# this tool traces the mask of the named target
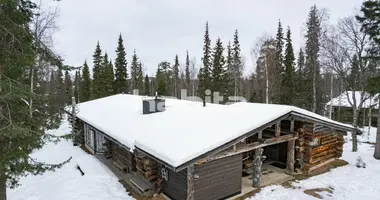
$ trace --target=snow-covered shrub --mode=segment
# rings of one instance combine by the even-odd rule
[[[357,157],[356,163],[356,167],[361,168],[366,168],[366,164],[361,157],[360,155],[359,157]]]

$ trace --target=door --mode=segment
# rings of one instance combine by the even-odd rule
[[[88,150],[92,153],[94,154],[95,153],[94,149],[95,151],[95,131],[92,129],[86,124],[85,123],[84,129],[85,135],[84,133],[85,137],[85,145]]]
[[[97,141],[96,148],[97,153],[104,153],[105,149],[104,142],[105,142],[104,137],[105,136],[101,133],[97,131],[96,138],[96,143]]]

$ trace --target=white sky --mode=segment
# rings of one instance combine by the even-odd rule
[[[184,62],[187,49],[192,57],[196,57],[197,65],[201,64],[203,41],[205,22],[209,20],[211,40],[213,46],[217,37],[221,37],[225,46],[233,37],[234,30],[238,28],[242,52],[246,59],[246,73],[253,71],[252,57],[250,52],[258,37],[266,33],[272,35],[276,33],[278,20],[281,19],[285,31],[287,26],[291,26],[293,43],[296,52],[304,44],[304,27],[310,7],[315,3],[320,8],[328,8],[331,22],[336,22],[338,18],[349,16],[360,7],[362,0],[267,0],[263,1],[249,0],[106,0],[61,0],[58,4],[60,11],[60,16],[57,21],[60,28],[55,35],[55,51],[61,55],[69,65],[81,66],[86,58],[88,62],[92,67],[92,56],[98,39],[103,51],[105,50],[114,61],[118,35],[122,34],[127,52],[127,60],[129,66],[134,48],[141,59],[147,74],[151,75],[155,72],[159,62],[165,60],[173,63],[175,55],[178,54],[182,64]]]

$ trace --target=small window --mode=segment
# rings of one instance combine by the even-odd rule
[[[313,147],[319,146],[320,144],[320,142],[318,138],[313,138],[313,139],[310,145]]]

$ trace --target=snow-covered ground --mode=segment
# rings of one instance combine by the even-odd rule
[[[105,199],[116,200],[134,200],[126,192],[115,176],[93,156],[87,154],[79,148],[72,145],[71,141],[63,140],[57,144],[49,143],[40,150],[34,152],[32,156],[37,159],[49,163],[58,163],[72,157],[71,161],[60,169],[55,172],[48,172],[40,176],[29,176],[21,179],[21,186],[15,189],[7,191],[10,200],[101,200]],[[359,143],[359,151],[355,153],[351,152],[351,143],[348,136],[347,142],[344,146],[344,151],[342,159],[348,161],[349,165],[337,168],[327,173],[304,180],[292,183],[296,189],[285,188],[279,185],[275,185],[262,188],[261,192],[246,200],[312,200],[317,199],[304,193],[305,190],[319,188],[333,188],[331,193],[325,192],[317,193],[325,199],[332,200],[374,200],[379,199],[380,193],[380,162],[373,158],[374,146],[366,143]],[[49,132],[49,133],[60,136],[70,133],[70,128],[67,122],[62,124],[60,128]],[[365,169],[355,167],[356,160],[359,155],[367,165]],[[371,127],[370,142],[375,142],[376,128]],[[365,131],[363,136],[359,136],[359,141],[368,141]],[[83,177],[77,168],[78,163],[85,172]]]
[[[376,134],[377,128],[375,127],[370,127],[366,126],[362,128],[359,129],[364,133],[362,135],[358,135],[357,138],[359,142],[364,142],[375,143],[376,141]],[[352,138],[350,134],[347,138],[347,139],[351,140]],[[369,133],[371,134],[368,134]]]
[[[78,147],[73,146],[71,141],[63,140],[57,144],[51,143],[46,145],[41,149],[33,152],[32,157],[50,164],[59,163],[72,157],[70,162],[54,172],[47,172],[40,176],[29,176],[21,178],[21,186],[13,190],[8,189],[7,193],[9,200],[102,200],[106,199],[113,200],[132,200],[133,198],[128,195],[123,187],[115,176],[93,156],[87,154]],[[55,135],[60,136],[70,133],[70,128],[67,122],[64,122],[59,129],[47,132]],[[79,163],[85,174],[84,177],[76,167]]]
[[[351,152],[352,144],[348,136],[347,139],[348,142],[344,144],[344,152],[342,158],[350,164],[345,166],[334,169],[327,173],[304,180],[295,182],[292,184],[296,189],[285,188],[285,187],[278,185],[269,186],[262,189],[261,192],[246,200],[314,200],[318,198],[303,193],[305,190],[321,188],[329,188],[333,191],[330,193],[325,191],[318,194],[324,199],[333,200],[375,200],[380,199],[380,161],[373,159],[374,145],[363,143],[358,143],[358,152]],[[366,168],[358,168],[355,166],[358,155],[360,156],[366,164]],[[371,127],[370,142],[375,142],[376,132],[376,128]],[[367,142],[368,140],[365,132],[363,136],[359,136],[357,140]]]

